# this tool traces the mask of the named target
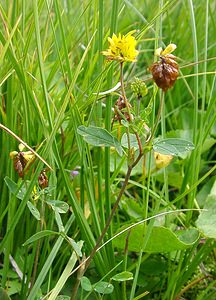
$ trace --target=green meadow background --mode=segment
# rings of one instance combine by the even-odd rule
[[[71,0],[25,0],[11,1],[1,0],[0,7],[0,215],[0,298],[18,300],[59,299],[149,299],[176,300],[185,299],[208,300],[216,299],[216,243],[216,206],[215,164],[216,158],[216,104],[215,71],[216,25],[215,16],[216,2],[212,0],[144,0],[106,0]],[[114,104],[117,100],[119,90],[103,95],[99,94],[113,88],[119,81],[119,66],[117,62],[108,63],[100,51],[108,48],[107,37],[115,33],[125,34],[134,29],[139,53],[136,63],[126,63],[124,67],[124,79],[127,97],[133,107],[137,103],[130,86],[136,76],[145,81],[150,93],[141,100],[141,110],[151,107],[145,122],[152,128],[157,114],[161,93],[154,84],[148,69],[155,60],[154,50],[174,42],[177,46],[175,52],[180,68],[180,75],[173,88],[166,93],[160,122],[155,137],[170,138],[182,138],[194,143],[196,149],[175,157],[166,169],[156,170],[152,151],[134,170],[102,244],[124,228],[158,214],[162,215],[148,221],[108,243],[96,254],[85,274],[79,270],[71,274],[81,261],[90,254],[106,222],[124,181],[127,165],[126,156],[120,157],[113,148],[95,147],[85,142],[77,130],[80,125],[102,127],[111,132]],[[19,151],[19,142],[12,133],[18,136],[37,152],[52,168],[47,174],[50,186],[43,192],[38,186],[38,175],[47,166],[37,157],[22,180],[15,171],[10,155],[10,151]],[[125,130],[116,121],[112,129],[113,134],[119,139]],[[209,211],[187,211],[165,214],[172,210],[201,209]],[[178,237],[181,230],[185,234],[184,238]],[[29,241],[39,231],[44,232]]]

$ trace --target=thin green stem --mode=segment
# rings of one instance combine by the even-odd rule
[[[133,163],[133,164],[128,166],[127,175],[126,173],[125,179],[122,186],[116,201],[108,218],[105,226],[101,234],[97,240],[97,241],[89,256],[86,260],[85,263],[85,267],[83,272],[83,276],[84,274],[88,268],[101,243],[104,237],[107,232],[112,220],[115,213],[118,207],[119,203],[126,188],[131,174],[132,170],[136,165],[138,163],[142,156],[142,152],[141,154],[140,152],[137,158]],[[76,299],[76,294],[75,297],[74,299]]]
[[[35,282],[38,266],[39,257],[41,245],[41,240],[38,240],[37,243],[36,249],[36,253],[34,263],[33,272],[31,281],[31,285],[30,290],[31,290]],[[42,231],[43,229],[44,218],[45,212],[45,208],[44,203],[45,199],[45,195],[44,193],[41,197],[41,201],[40,216],[39,227],[41,228],[38,230]]]
[[[199,83],[198,76],[195,76],[194,81],[194,94],[195,96],[194,100],[193,119],[193,141],[195,145],[196,146],[197,146],[198,136],[197,131],[198,133],[198,103]],[[191,18],[192,35],[193,39],[194,55],[194,61],[198,63],[198,46],[196,26],[196,22],[195,18],[193,1],[192,0],[188,0],[190,16]],[[197,161],[196,163],[197,157],[198,148],[196,148],[193,152],[191,157],[190,172],[189,183],[192,184],[195,182],[196,178],[196,174],[198,174]],[[196,189],[189,194],[188,207],[193,208]],[[192,212],[187,213],[187,223],[188,225],[192,216]],[[198,74],[198,65],[197,63],[194,67],[195,73]]]
[[[149,140],[148,141],[148,146],[151,143],[155,135],[160,119],[162,110],[163,108],[164,96],[164,92],[163,92],[161,97],[160,98],[160,102],[158,111],[154,126]]]
[[[111,211],[111,203],[110,182],[110,150],[109,148],[105,148],[105,162],[104,166],[105,180],[105,210],[106,214],[105,216],[106,218],[110,215]],[[110,24],[111,24],[110,29],[110,34],[111,34],[116,31],[117,27],[119,0],[116,0],[112,2],[112,10]],[[111,131],[112,109],[112,96],[108,96],[106,102],[105,126],[105,128],[109,131]],[[112,87],[113,77],[113,65],[108,72],[107,81],[107,85],[109,89],[111,85]],[[111,225],[108,232],[109,236],[113,235],[112,234],[112,227]],[[112,261],[113,259],[113,253],[110,249],[110,257]]]
[[[132,117],[130,110],[130,105],[126,96],[124,84],[123,66],[123,62],[121,62],[120,65],[120,78],[121,88],[122,96],[124,100],[125,105],[128,113],[130,123],[133,120]]]

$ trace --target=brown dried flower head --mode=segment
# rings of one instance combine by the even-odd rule
[[[175,82],[179,74],[179,67],[177,62],[176,61],[176,57],[170,53],[176,49],[176,45],[174,44],[169,44],[163,52],[161,48],[157,49],[155,54],[160,57],[160,61],[157,62],[152,65],[149,69],[151,72],[154,80],[158,87],[162,89],[165,92],[174,85]]]
[[[19,177],[23,178],[25,174],[30,166],[30,165],[34,160],[34,154],[30,151],[25,151],[24,153],[23,149],[25,148],[24,145],[20,144],[19,147],[20,152],[14,151],[10,152],[10,157],[13,161],[15,171],[18,173]],[[28,164],[27,168],[25,168],[27,164]]]
[[[19,177],[24,177],[24,170],[27,163],[27,162],[24,157],[22,152],[19,152],[14,158],[13,162],[15,171],[18,173]]]
[[[41,189],[43,189],[47,187],[48,185],[48,178],[46,174],[46,170],[42,170],[38,178],[38,183]]]
[[[114,113],[115,113],[114,117],[114,121],[118,120],[121,124],[121,120],[123,119],[123,115],[127,121],[130,121],[130,117],[127,111],[126,110],[126,105],[124,100],[123,97],[120,96],[118,100],[116,101],[114,109]]]

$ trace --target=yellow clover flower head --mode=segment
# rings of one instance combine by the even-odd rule
[[[131,62],[135,62],[139,51],[135,49],[137,42],[134,36],[132,36],[136,31],[137,30],[132,30],[134,31],[131,31],[125,35],[121,35],[120,32],[118,36],[114,34],[113,33],[112,38],[108,37],[109,47],[106,51],[102,51],[102,54],[106,56],[110,60],[115,60],[121,62],[127,62],[127,61]]]

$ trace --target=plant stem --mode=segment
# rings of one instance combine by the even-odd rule
[[[95,245],[85,263],[85,266],[82,275],[84,275],[84,274],[88,268],[98,248],[99,248],[102,241],[111,223],[113,217],[118,207],[120,201],[128,183],[133,167],[134,168],[141,158],[143,154],[140,152],[138,156],[134,162],[130,165],[128,167],[127,173],[125,177],[125,179],[118,196],[116,201],[109,216],[105,226]],[[74,292],[72,297],[72,299],[76,300],[76,295]],[[76,287],[76,292],[77,294],[78,288],[78,287]]]
[[[121,88],[122,96],[124,100],[124,102],[126,106],[129,117],[129,121],[131,122],[133,120],[132,117],[130,110],[130,105],[127,99],[124,86],[123,66],[123,62],[121,62],[120,65],[120,78]]]
[[[113,217],[116,211],[122,196],[125,190],[131,174],[132,168],[132,166],[129,166],[127,172],[124,183],[123,184],[119,194],[110,214],[107,221],[105,226],[100,236],[97,241],[95,246],[91,252],[85,266],[85,271],[86,271],[89,265],[97,250],[109,227]]]
[[[35,258],[34,264],[33,273],[32,277],[30,290],[31,290],[34,284],[37,272],[38,263],[40,251],[41,242],[40,238],[37,243],[36,253]],[[43,229],[44,215],[44,195],[43,193],[41,201],[40,218],[41,218],[40,223],[40,231],[44,230]]]
[[[84,275],[85,269],[85,265],[78,270],[76,282],[73,288],[72,294],[70,300],[75,300],[76,298],[76,297],[80,283],[80,281],[83,275]],[[86,258],[85,255],[84,255],[80,263],[81,265],[82,263]]]
[[[138,156],[136,160],[130,165],[128,167],[127,173],[125,177],[125,180],[120,191],[116,201],[109,216],[105,226],[100,236],[97,241],[95,246],[92,250],[86,262],[85,267],[84,274],[87,269],[97,250],[99,248],[100,244],[104,237],[109,227],[113,217],[118,207],[119,203],[128,183],[132,170],[137,164],[140,160],[143,154],[142,151],[142,147],[140,139],[137,132],[136,134],[135,132],[138,142],[140,151]],[[160,100],[160,104],[157,117],[150,140],[152,140],[153,137],[156,130],[157,126],[158,125],[162,109],[163,104],[164,92]],[[126,98],[124,90],[124,86],[122,83],[122,93],[125,100]],[[122,79],[122,62],[121,64],[121,81]]]
[[[150,144],[152,140],[153,139],[158,125],[160,118],[163,106],[164,98],[164,93],[163,91],[160,98],[160,102],[158,112],[154,126],[152,132],[150,139],[148,140],[148,144]]]
[[[179,294],[177,295],[175,299],[178,300],[180,299],[183,294],[195,285],[202,281],[203,280],[210,277],[210,278],[213,276],[209,275],[205,275],[205,276],[198,278],[193,281],[184,288],[183,288]]]

